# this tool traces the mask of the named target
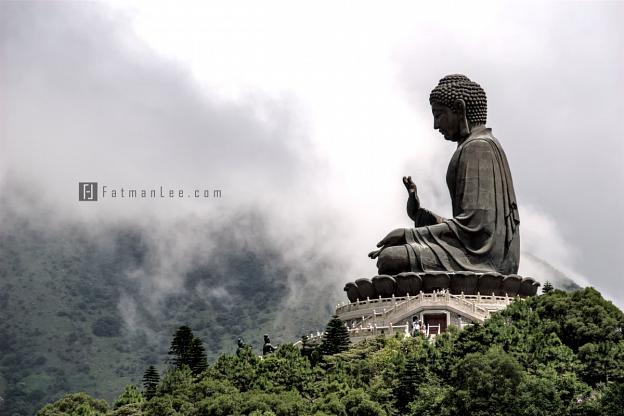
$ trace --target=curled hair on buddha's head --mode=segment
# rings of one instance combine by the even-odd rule
[[[448,75],[441,79],[436,87],[431,91],[430,98],[430,103],[436,103],[444,105],[456,112],[455,104],[456,100],[461,99],[466,103],[466,117],[469,123],[473,125],[480,125],[486,123],[487,115],[487,100],[485,92],[480,85],[472,81],[464,75],[458,74]]]

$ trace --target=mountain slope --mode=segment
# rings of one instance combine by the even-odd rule
[[[323,286],[296,310],[289,309],[285,302],[291,290],[287,285],[289,268],[267,236],[260,217],[248,213],[221,225],[206,227],[210,241],[219,241],[219,245],[206,250],[206,256],[196,255],[174,262],[175,250],[156,250],[153,235],[143,229],[126,225],[107,227],[95,233],[78,224],[46,229],[18,214],[4,221],[0,239],[0,395],[3,399],[0,414],[31,415],[37,408],[69,391],[84,391],[109,400],[119,394],[125,383],[138,382],[147,365],[163,362],[168,346],[167,340],[178,326],[188,323],[204,342],[210,359],[221,353],[234,351],[238,335],[257,347],[261,345],[263,333],[270,333],[275,340],[294,339],[309,331],[320,329],[330,310],[329,304],[338,292],[335,287]],[[253,230],[242,236],[234,232],[236,225],[254,223]],[[275,326],[275,322],[290,321],[298,324]],[[290,313],[288,320],[275,318]]]

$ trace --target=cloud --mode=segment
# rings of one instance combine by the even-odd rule
[[[301,180],[309,160],[298,150],[307,143],[286,97],[282,102],[258,97],[239,104],[229,103],[199,92],[187,71],[174,62],[161,59],[138,41],[120,15],[113,14],[98,4],[3,4],[3,67],[2,84],[6,107],[4,135],[5,174],[45,193],[42,197],[61,209],[79,215],[88,215],[88,209],[74,202],[77,182],[95,179],[110,187],[197,187],[222,190],[227,200],[238,204],[255,202],[264,195],[287,193]],[[106,215],[123,215],[120,211],[135,215],[144,210],[170,212],[180,207],[150,202],[146,204],[120,204],[105,206]]]
[[[551,217],[538,208],[527,204],[523,205],[521,228],[528,231],[522,234],[522,259],[519,272],[521,275],[533,277],[542,283],[549,281],[558,287],[568,284],[567,278],[581,286],[586,286],[590,284],[585,277],[571,266],[574,262],[574,258],[579,256],[579,248],[572,245],[564,239],[560,229],[560,225]]]
[[[380,9],[367,3],[355,10],[338,6],[328,15],[321,6],[300,13],[285,5],[252,6],[243,12],[235,6],[165,9],[121,11],[90,3],[3,3],[0,20],[2,63],[0,87],[4,109],[1,153],[3,188],[15,210],[48,227],[62,227],[77,222],[89,227],[94,237],[111,225],[125,224],[144,230],[149,255],[145,264],[127,277],[141,282],[145,291],[165,296],[178,290],[190,269],[219,250],[213,224],[232,224],[232,242],[245,246],[268,245],[279,250],[291,290],[283,305],[286,312],[330,285],[339,293],[344,282],[376,273],[366,254],[389,229],[411,225],[404,213],[405,193],[400,178],[408,173],[417,181],[423,204],[449,217],[450,203],[444,179],[452,148],[432,130],[427,100],[430,90],[445,73],[464,72],[483,85],[490,99],[490,123],[509,156],[520,206],[523,249],[559,268],[583,275],[620,302],[624,298],[611,267],[624,241],[609,229],[622,224],[616,215],[622,199],[614,195],[605,178],[624,178],[615,160],[622,152],[621,143],[607,123],[618,114],[621,54],[616,47],[622,33],[611,16],[619,6],[549,4],[534,10],[485,5],[462,6],[452,14],[446,6]],[[101,201],[92,205],[76,201],[77,182],[94,180],[112,187],[205,187],[223,189],[221,200]],[[225,299],[228,291],[217,284],[205,293]],[[602,29],[575,34],[575,29],[589,25]],[[126,299],[120,306],[134,320],[131,305]],[[593,255],[581,262],[575,253],[592,251]],[[284,312],[275,325],[287,325],[288,314]],[[252,220],[262,218],[262,232]],[[600,137],[600,147],[587,137]]]

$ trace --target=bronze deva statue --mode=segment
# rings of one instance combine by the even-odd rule
[[[518,272],[520,243],[519,232],[519,215],[510,171],[506,156],[500,144],[486,125],[487,107],[486,94],[480,85],[463,75],[448,75],[441,79],[429,96],[434,119],[434,126],[448,141],[457,142],[457,148],[449,163],[446,180],[452,202],[453,218],[445,219],[421,206],[416,186],[409,176],[402,179],[408,192],[407,213],[414,222],[416,228],[401,228],[393,230],[377,244],[378,249],[368,254],[370,258],[376,259],[379,274],[392,275],[404,272],[454,271],[497,272],[505,275],[514,274]]]
[[[273,353],[276,349],[276,347],[272,345],[268,334],[265,334],[264,337],[263,352],[263,356]]]

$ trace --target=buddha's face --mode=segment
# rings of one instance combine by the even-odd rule
[[[434,102],[431,104],[434,121],[434,129],[438,130],[443,135],[446,140],[453,141],[457,141],[461,138],[460,131],[460,122],[461,114],[453,112],[453,110],[445,105]]]

